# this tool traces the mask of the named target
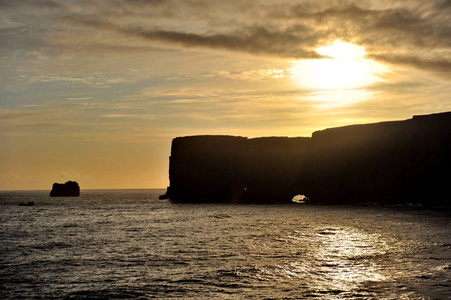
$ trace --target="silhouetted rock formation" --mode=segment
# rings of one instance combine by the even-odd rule
[[[170,185],[168,192],[171,200],[187,202],[202,201],[212,202],[223,201],[235,201],[259,203],[274,202],[291,202],[292,197],[299,194],[307,195],[312,203],[352,203],[377,202],[382,204],[401,203],[420,203],[424,205],[450,205],[447,186],[451,169],[451,112],[432,115],[416,116],[409,120],[350,126],[335,128],[314,132],[311,138],[272,137],[251,139],[229,136],[202,136],[180,137],[173,140],[169,167]]]
[[[26,203],[23,202],[19,203],[19,206],[33,206],[36,204],[32,201],[30,201]]]
[[[63,184],[58,183],[54,183],[51,191],[50,194],[51,197],[76,197],[80,195],[80,189],[78,183],[74,181],[69,181]]]
[[[170,198],[169,196],[170,192],[170,187],[167,187],[166,193],[162,195],[159,196],[159,200],[166,200]]]

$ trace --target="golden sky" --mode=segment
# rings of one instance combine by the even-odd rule
[[[53,182],[77,180],[82,188],[165,188],[168,184],[168,160],[172,138],[180,136],[206,134],[221,134],[247,136],[310,136],[313,131],[329,127],[409,118],[416,114],[451,111],[451,1],[406,0],[402,1],[234,0],[223,1],[175,0],[60,0],[0,0],[0,189],[50,189]]]

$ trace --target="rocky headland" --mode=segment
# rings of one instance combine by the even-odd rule
[[[451,167],[451,112],[437,114],[417,116],[404,121],[394,121],[334,128],[314,132],[311,137],[269,137],[249,139],[245,137],[227,136],[192,136],[175,138],[172,142],[169,171],[170,186],[167,195],[172,201],[185,202],[214,202],[289,203],[296,194],[306,195],[312,203],[345,204],[365,203],[370,202],[383,204],[412,203],[435,206],[450,205],[451,199],[447,196]]]

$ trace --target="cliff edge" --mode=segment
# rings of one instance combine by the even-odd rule
[[[175,138],[172,143],[169,171],[170,187],[168,195],[172,201],[191,202],[241,202],[264,203],[274,202],[289,203],[294,195],[302,194],[307,196],[312,202],[342,204],[373,202],[384,204],[405,203],[419,203],[425,205],[451,205],[449,198],[445,196],[451,168],[451,112],[431,115],[415,116],[410,120],[340,127],[314,132],[311,138],[305,137],[292,138],[284,137],[270,137],[249,139],[245,137],[225,136],[192,136]]]

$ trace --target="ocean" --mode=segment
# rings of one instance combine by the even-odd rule
[[[0,299],[451,299],[451,211],[401,207],[281,205],[199,204],[177,204],[157,199],[165,190],[82,190],[79,198],[49,198],[49,191],[22,191],[0,192]],[[20,202],[34,201],[35,206],[18,206]]]

